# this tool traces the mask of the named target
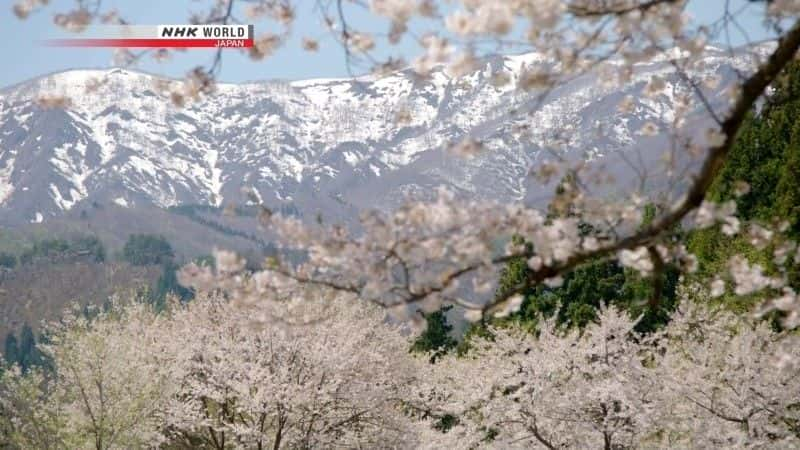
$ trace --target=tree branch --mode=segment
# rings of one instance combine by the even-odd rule
[[[511,296],[547,279],[557,276],[595,258],[604,258],[620,250],[647,246],[683,220],[689,213],[701,205],[710,186],[724,164],[747,114],[761,96],[765,90],[776,78],[782,70],[794,57],[800,47],[800,21],[797,21],[787,33],[780,39],[776,48],[765,63],[740,86],[740,94],[727,116],[721,123],[721,131],[725,138],[720,145],[710,148],[707,156],[692,185],[682,202],[670,212],[653,221],[650,225],[638,232],[596,251],[576,254],[560,264],[544,267],[535,273],[522,285],[507,294]],[[485,307],[484,312],[493,312],[497,304],[503,301],[508,297],[498,299]],[[499,260],[509,260],[515,257],[532,257],[534,252],[526,252],[521,254],[503,257]]]
[[[649,0],[644,2],[626,6],[591,7],[586,5],[570,4],[567,9],[573,16],[585,18],[612,15],[624,15],[636,11],[645,12],[663,4],[677,4],[683,0]]]

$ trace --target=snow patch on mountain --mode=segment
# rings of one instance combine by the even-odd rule
[[[0,216],[16,216],[26,221],[55,216],[86,202],[166,206],[188,203],[215,205],[245,201],[241,188],[252,187],[266,204],[273,206],[294,202],[303,211],[347,216],[364,207],[391,208],[409,196],[426,196],[437,186],[448,186],[461,194],[500,200],[518,200],[530,195],[526,173],[546,155],[540,143],[556,137],[588,158],[598,158],[634,147],[643,139],[638,132],[646,121],[667,128],[674,118],[674,96],[689,89],[672,70],[669,60],[658,58],[638,64],[632,78],[622,86],[609,86],[598,73],[591,73],[558,86],[543,100],[513,87],[525,67],[543,60],[539,54],[490,57],[479,69],[461,78],[451,78],[441,67],[424,80],[406,69],[386,76],[219,85],[217,94],[182,108],[174,107],[157,88],[158,77],[129,70],[75,70],[44,76],[0,91]],[[719,75],[722,86],[753,66],[755,54],[763,53],[763,48],[741,50],[733,55],[710,47],[702,66],[690,76]],[[468,136],[484,141],[487,152],[471,161],[450,156],[447,146]],[[641,98],[641,89],[655,74],[666,79],[664,94],[652,99]],[[68,97],[72,102],[65,110],[43,109],[36,101],[43,95]],[[626,94],[637,98],[633,112],[621,113],[616,106]],[[494,81],[501,74],[512,82],[498,87]],[[397,122],[398,112],[407,112],[409,120]],[[707,95],[719,99],[721,87]]]
[[[8,157],[0,169],[0,206],[14,193],[14,184],[12,183],[11,176],[14,169],[14,162],[16,160],[12,157]]]

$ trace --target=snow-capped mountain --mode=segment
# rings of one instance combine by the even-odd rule
[[[59,215],[82,202],[128,206],[195,204],[217,205],[243,201],[242,187],[251,187],[267,206],[291,203],[304,212],[317,211],[343,216],[363,207],[392,207],[408,196],[426,196],[438,186],[447,186],[461,194],[498,199],[521,199],[530,194],[524,175],[545,154],[539,144],[545,137],[568,136],[568,146],[595,158],[632,147],[643,139],[639,131],[646,121],[669,127],[674,111],[673,94],[686,90],[665,58],[639,64],[630,82],[620,87],[603,84],[597,72],[578,78],[552,91],[531,115],[515,113],[531,109],[540,97],[514,88],[523,66],[539,58],[534,54],[490,58],[473,74],[455,79],[440,69],[425,80],[408,71],[400,71],[389,76],[219,85],[217,94],[179,109],[155,88],[156,76],[125,70],[76,70],[44,76],[0,91],[0,221],[39,222]],[[752,48],[734,55],[710,48],[702,72],[720,74],[723,87],[735,72],[753,67]],[[445,147],[469,135],[485,142],[487,149],[480,157],[465,159],[451,156]],[[667,78],[667,88],[654,100],[638,95],[653,74]],[[44,108],[36,101],[44,96],[64,96],[72,102],[65,108]],[[626,94],[638,99],[631,113],[619,112],[617,105]],[[499,87],[494,81],[502,73],[511,81]],[[406,110],[406,120],[396,120]]]

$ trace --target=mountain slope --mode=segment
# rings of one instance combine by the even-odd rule
[[[428,79],[419,79],[409,70],[383,77],[219,85],[217,94],[181,109],[175,107],[155,89],[158,77],[126,70],[76,70],[41,77],[0,91],[0,224],[42,222],[87,203],[166,207],[183,204],[219,204],[244,201],[242,187],[252,187],[264,203],[271,206],[291,204],[305,214],[321,212],[327,217],[342,219],[365,207],[391,208],[408,196],[427,196],[438,186],[447,186],[464,195],[506,200],[536,197],[524,178],[529,168],[546,155],[539,144],[547,137],[569,136],[569,146],[583,157],[595,158],[634,147],[644,139],[638,131],[648,120],[668,128],[674,114],[673,95],[686,89],[663,58],[638,65],[631,81],[621,87],[605,86],[595,72],[555,88],[531,116],[513,113],[534,108],[535,96],[513,88],[524,66],[539,57],[534,54],[489,58],[479,71],[454,80],[440,69]],[[702,72],[721,75],[723,87],[734,77],[734,71],[752,68],[752,49],[739,51],[735,56],[710,48]],[[450,157],[445,146],[469,134],[484,141],[489,151],[471,160]],[[639,91],[653,75],[665,76],[668,86],[656,100],[642,99]],[[64,109],[45,109],[36,102],[44,96],[66,96],[72,103]],[[616,106],[626,94],[638,98],[632,113],[621,113]],[[497,88],[492,81],[499,74],[510,76],[510,84]],[[411,112],[409,122],[397,123],[395,117],[400,110]]]

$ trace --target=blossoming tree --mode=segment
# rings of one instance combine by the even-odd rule
[[[393,327],[382,323],[383,313],[343,300],[334,302],[316,312],[337,318],[297,329],[246,327],[248,316],[224,301],[202,300],[196,304],[176,313],[165,333],[171,338],[176,362],[184,371],[179,390],[165,406],[165,430],[170,439],[190,446],[201,445],[211,448],[315,448],[381,446],[402,439],[408,422],[397,407],[412,374],[407,359],[402,357],[407,351],[408,340]]]
[[[92,320],[81,314],[67,315],[60,323],[53,325],[50,343],[39,346],[55,368],[52,374],[36,370],[33,374],[24,376],[14,369],[6,373],[0,398],[5,411],[11,415],[13,441],[21,448],[88,448],[99,449],[139,447],[159,442],[158,423],[162,399],[174,393],[175,364],[161,364],[157,357],[165,352],[159,330],[163,319],[154,315],[149,309],[140,305],[107,313],[101,313]]]
[[[486,445],[498,448],[580,448],[590,446],[606,448],[790,448],[799,444],[796,404],[800,400],[797,368],[783,367],[775,362],[787,355],[778,342],[780,336],[763,323],[756,324],[727,312],[714,311],[685,302],[665,330],[645,336],[634,333],[635,320],[612,308],[601,310],[598,323],[590,324],[583,333],[574,330],[566,333],[551,322],[543,325],[537,337],[518,329],[493,329],[491,341],[475,342],[472,354],[462,359],[451,355],[424,369],[419,403],[442,417],[448,413],[458,421],[449,431],[431,440],[443,446]],[[789,358],[798,358],[796,347]]]
[[[246,312],[224,300],[201,298],[187,306],[175,306],[160,314],[140,304],[119,305],[91,319],[69,319],[44,349],[52,361],[54,373],[7,371],[0,376],[0,436],[10,448],[217,448],[577,448],[599,446],[606,448],[792,448],[800,444],[800,379],[797,344],[786,347],[786,332],[776,332],[765,322],[685,301],[664,329],[644,335],[635,332],[636,319],[613,308],[606,308],[582,331],[559,328],[553,320],[540,322],[535,334],[517,327],[493,327],[489,338],[475,339],[467,355],[441,354],[435,364],[408,352],[409,339],[386,322],[380,309],[341,299],[315,303],[313,323],[297,327],[247,326]],[[680,295],[707,299],[705,288]]]
[[[13,448],[143,448],[163,445],[190,448],[288,448],[375,447],[408,440],[410,418],[402,413],[399,401],[407,396],[415,364],[407,354],[408,340],[397,328],[382,321],[384,312],[347,301],[327,301],[315,311],[338,319],[300,328],[248,327],[246,313],[224,301],[202,297],[186,307],[175,305],[161,315],[143,304],[119,305],[90,319],[78,317],[65,321],[44,349],[54,368],[54,373],[37,372],[25,375],[13,368],[0,376],[0,416]]]

